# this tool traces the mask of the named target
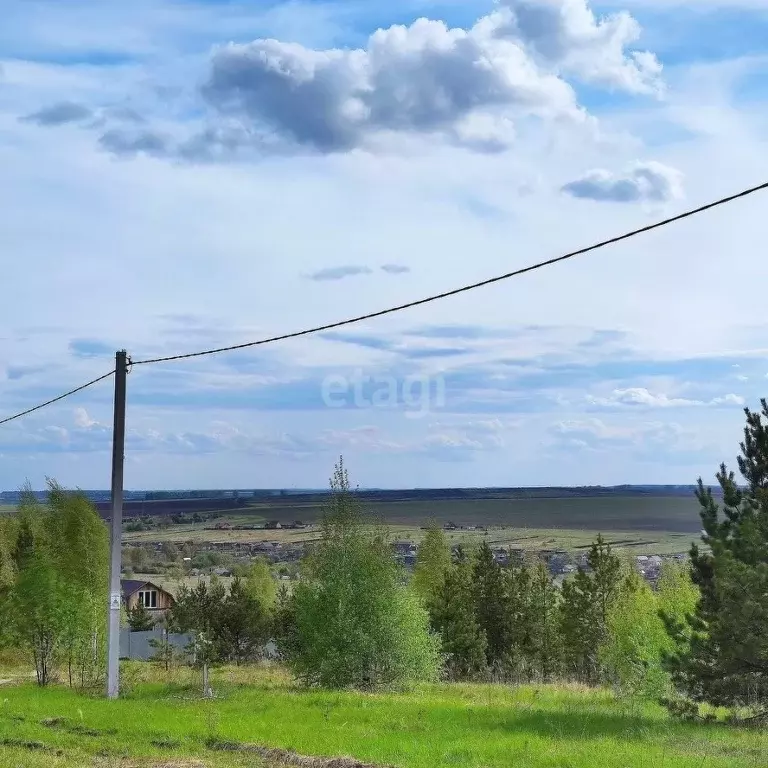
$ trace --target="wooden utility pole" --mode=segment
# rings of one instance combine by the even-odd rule
[[[119,691],[120,625],[121,615],[121,554],[122,532],[123,482],[125,432],[127,356],[126,350],[116,352],[115,365],[115,385],[114,408],[110,528],[111,554],[110,561],[110,588],[108,612],[107,694],[107,698],[118,699]]]

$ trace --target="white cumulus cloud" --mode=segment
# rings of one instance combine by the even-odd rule
[[[629,92],[655,94],[663,90],[661,79],[662,66],[654,55],[647,51],[629,49],[639,39],[641,32],[640,24],[627,12],[623,11],[597,19],[587,0],[501,0],[500,16],[505,20],[501,27],[505,34],[521,41],[537,60],[546,65],[554,65],[575,74],[586,81],[622,89]]]
[[[439,134],[451,142],[484,152],[499,152],[509,147],[515,138],[515,120],[528,118],[584,120],[585,115],[567,78],[568,73],[594,84],[636,93],[659,91],[661,67],[651,53],[628,50],[639,35],[640,27],[628,13],[619,13],[598,21],[585,0],[504,0],[500,7],[468,28],[451,28],[443,21],[420,18],[410,24],[375,30],[363,48],[318,50],[274,39],[259,39],[246,44],[230,44],[214,51],[203,95],[221,115],[240,119],[257,132],[263,147],[276,138],[326,154],[370,146],[381,134]]]

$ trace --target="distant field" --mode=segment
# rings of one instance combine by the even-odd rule
[[[700,522],[696,499],[670,496],[632,497],[590,497],[368,502],[364,506],[370,514],[386,523],[393,538],[416,541],[424,534],[421,529],[431,518],[443,523],[450,521],[460,526],[486,526],[486,531],[455,531],[448,535],[453,542],[476,543],[485,540],[496,546],[511,546],[531,550],[554,548],[577,550],[586,548],[600,532],[617,548],[626,548],[638,554],[663,554],[687,551],[692,541],[698,537]],[[207,530],[208,524],[172,525],[164,529],[123,534],[125,543],[169,541],[176,542],[213,542],[222,543],[276,541],[286,544],[306,544],[319,538],[317,527],[291,530]],[[237,525],[262,524],[266,520],[316,522],[322,514],[322,504],[317,502],[294,504],[283,501],[277,504],[259,503],[218,519]]]
[[[688,551],[696,535],[664,531],[611,531],[594,529],[489,527],[486,531],[448,531],[447,536],[451,543],[476,544],[486,541],[492,546],[519,548],[530,551],[546,549],[563,549],[576,552],[587,548],[600,532],[604,533],[606,539],[615,549],[625,549],[635,554],[669,554]],[[318,529],[296,530],[271,530],[237,531],[205,530],[203,526],[173,526],[165,530],[123,534],[124,543],[145,543],[167,541],[178,543],[191,542],[209,542],[222,543],[278,541],[284,544],[300,543],[307,544],[320,538]],[[391,538],[397,540],[419,541],[425,532],[420,527],[389,524],[388,528]]]
[[[696,498],[666,496],[652,497],[593,497],[510,499],[477,499],[389,502],[369,502],[364,506],[372,515],[380,517],[390,524],[425,525],[431,517],[441,522],[452,521],[458,525],[467,524],[531,528],[558,528],[612,531],[663,531],[694,534],[701,528]],[[317,520],[322,512],[322,503],[282,504],[257,503],[249,507],[249,511],[262,518],[284,522],[296,520],[309,521]]]
[[[136,573],[131,578],[135,580],[151,582],[169,592],[173,595],[177,594],[178,588],[182,585],[189,587],[194,587],[202,580],[209,584],[211,576],[180,577],[169,577],[165,575]],[[232,581],[232,577],[216,577],[223,583],[228,589]]]

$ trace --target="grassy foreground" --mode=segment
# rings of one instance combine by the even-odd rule
[[[215,700],[199,700],[191,671],[176,672],[172,681],[160,682],[151,665],[129,664],[123,675],[131,690],[117,703],[80,695],[60,687],[42,691],[28,683],[0,688],[0,766],[151,766],[167,768],[189,768],[193,766],[286,765],[291,761],[231,749],[235,745],[250,744],[280,748],[306,756],[350,756],[365,762],[409,768],[436,768],[443,766],[562,768],[700,768],[764,766],[768,749],[768,733],[724,727],[673,723],[656,705],[617,701],[610,693],[572,687],[467,685],[425,686],[410,694],[375,694],[310,692],[294,689],[280,670],[225,669],[214,673]],[[210,748],[214,742],[229,742],[230,751]]]

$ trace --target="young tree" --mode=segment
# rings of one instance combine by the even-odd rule
[[[435,677],[438,665],[437,639],[430,636],[426,611],[410,598],[383,532],[366,524],[358,500],[350,490],[347,473],[340,459],[331,481],[332,496],[323,518],[321,541],[305,561],[302,581],[297,584],[292,598],[293,626],[292,640],[283,650],[292,669],[305,683],[333,688],[356,687],[369,689]]]
[[[754,707],[762,717],[768,716],[768,423],[768,402],[763,398],[761,413],[745,409],[746,423],[738,466],[746,485],[739,488],[733,473],[723,463],[717,476],[723,494],[722,507],[699,478],[697,494],[703,530],[702,541],[707,550],[694,545],[691,551],[692,578],[700,593],[695,611],[684,622],[666,616],[667,630],[677,646],[666,662],[678,692],[696,704],[703,702],[728,707]]]
[[[0,610],[1,612],[7,598],[14,583],[16,574],[15,565],[11,552],[11,533],[10,526],[0,519]],[[3,626],[0,626],[0,635],[2,634],[2,630],[5,623],[0,612],[0,620]]]
[[[431,521],[426,533],[418,548],[414,572],[411,584],[415,592],[427,603],[434,596],[444,581],[445,576],[451,565],[451,553],[449,544],[444,532],[437,522]]]
[[[143,603],[139,602],[136,607],[127,611],[127,619],[131,632],[144,632],[152,630],[155,626],[155,620],[148,610],[144,607]]]
[[[11,594],[11,609],[15,637],[22,647],[29,651],[34,662],[38,685],[45,686],[51,681],[55,668],[57,654],[60,649],[66,625],[65,602],[61,583],[51,561],[50,553],[42,542],[34,542],[31,552],[25,551],[21,567]]]
[[[285,584],[281,584],[277,594],[273,619],[273,636],[277,649],[278,656],[283,660],[297,657],[301,649],[298,638],[297,631],[295,604],[291,593]]]
[[[621,562],[600,534],[588,554],[588,571],[580,568],[574,577],[563,582],[561,610],[561,628],[566,673],[591,684],[600,682],[602,672],[599,655],[600,649],[608,635],[608,617],[612,603],[618,592],[621,580]]]
[[[272,613],[275,607],[277,592],[277,585],[268,562],[262,558],[257,558],[251,564],[246,575],[244,585],[249,594],[253,596],[259,603],[262,611],[265,615]]]
[[[221,613],[227,592],[219,579],[211,578],[210,586],[203,578],[192,588],[182,585],[177,595],[176,601],[171,611],[171,621],[182,632],[191,632],[194,636],[190,649],[194,665],[202,670],[203,697],[210,697],[212,693],[209,682],[210,667],[221,662],[222,658],[221,653],[222,647],[217,633],[221,623]]]
[[[258,658],[263,647],[269,638],[270,620],[261,601],[249,590],[247,585],[239,578],[235,578],[221,608],[216,634],[216,639],[221,657],[239,664]]]
[[[465,559],[451,566],[430,604],[431,624],[441,639],[445,673],[449,680],[472,680],[484,678],[487,673],[486,650],[487,642],[486,637],[476,619],[471,566]]]
[[[107,599],[108,583],[108,529],[95,508],[81,492],[66,491],[54,480],[48,478],[47,509],[42,522],[50,547],[52,560],[60,582],[62,606],[65,622],[62,648],[67,666],[70,684],[84,688],[96,684],[100,679],[105,661],[106,613],[104,609]]]
[[[690,563],[679,563],[672,561],[666,561],[662,565],[656,586],[661,617],[671,617],[674,621],[684,622],[687,616],[694,613],[699,597],[699,592],[692,580]]]
[[[177,662],[182,661],[186,655],[185,651],[178,648],[171,640],[171,634],[181,631],[174,623],[172,612],[165,612],[162,617],[154,626],[162,631],[160,636],[149,640],[148,645],[155,651],[148,660],[157,664],[169,672]]]
[[[600,658],[609,679],[617,688],[625,693],[658,699],[667,693],[668,677],[662,667],[662,655],[670,646],[659,612],[660,598],[633,568],[624,578],[609,611],[607,626],[607,636],[600,650]]]
[[[29,515],[25,514],[20,510],[20,519],[16,539],[12,553],[12,558],[16,571],[21,571],[34,554],[35,544],[35,536],[34,532],[35,522]]]

